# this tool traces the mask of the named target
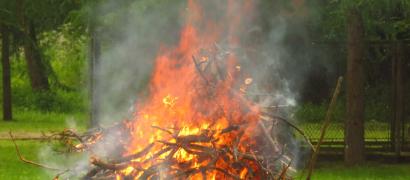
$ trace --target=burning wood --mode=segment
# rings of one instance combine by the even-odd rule
[[[282,153],[272,153],[265,155],[256,147],[239,143],[247,139],[244,135],[247,128],[247,125],[231,125],[224,128],[218,129],[211,127],[198,131],[194,134],[183,134],[184,129],[168,128],[153,126],[151,128],[165,133],[167,136],[148,145],[139,151],[134,153],[113,159],[95,156],[91,150],[96,143],[95,136],[89,135],[94,133],[103,140],[106,131],[100,129],[93,132],[88,132],[87,135],[80,136],[69,130],[64,131],[51,137],[61,136],[57,138],[65,142],[70,142],[75,141],[79,143],[75,144],[66,144],[70,147],[77,147],[77,152],[89,151],[92,155],[90,159],[92,166],[83,179],[187,179],[217,179],[221,178],[228,179],[288,179],[287,172],[290,166],[290,163],[285,164],[278,161],[286,155],[283,148]],[[232,141],[225,143],[225,138],[232,138]],[[264,133],[265,137],[258,138],[265,138],[270,133]],[[276,168],[271,168],[272,164],[276,164]]]
[[[223,45],[219,45],[213,42],[221,42],[225,32],[213,32],[217,29],[226,29],[233,30],[238,28],[230,27],[219,28],[223,23],[201,21],[201,9],[196,2],[189,0],[188,5],[189,17],[181,33],[179,46],[161,51],[156,60],[150,82],[149,96],[144,99],[144,103],[137,104],[132,118],[107,129],[95,129],[83,135],[79,135],[73,131],[67,130],[54,136],[68,145],[70,151],[88,153],[90,165],[84,179],[243,179],[288,179],[292,157],[287,149],[287,142],[279,142],[278,137],[272,135],[277,125],[276,121],[283,121],[304,135],[298,128],[285,119],[271,115],[263,111],[259,105],[247,99],[246,94],[248,89],[255,82],[246,71],[246,67],[241,68],[239,58],[234,51],[230,52]],[[227,47],[239,47],[239,41],[234,37],[229,36]],[[97,152],[109,147],[114,148],[116,153],[110,151],[108,155],[102,155]],[[235,8],[249,9],[245,4]],[[232,20],[234,25],[238,25],[240,20]],[[235,13],[228,17],[238,17]],[[196,29],[197,25],[202,25],[200,29]],[[112,135],[116,136],[110,141]]]
[[[189,80],[188,87],[183,87],[184,83],[179,87],[169,84],[168,79],[158,81],[178,89],[163,88],[169,92],[165,93],[161,89],[157,89],[148,103],[135,116],[131,121],[124,121],[106,129],[95,129],[81,135],[72,130],[66,130],[48,137],[52,139],[57,139],[66,144],[69,152],[85,152],[90,154],[90,167],[83,179],[225,179],[289,179],[288,173],[290,168],[291,161],[286,149],[286,145],[277,141],[272,132],[277,124],[275,121],[280,120],[291,126],[304,135],[302,131],[285,119],[262,111],[260,107],[247,100],[243,92],[236,91],[234,87],[243,88],[243,83],[248,86],[251,82],[247,79],[236,81],[234,72],[226,72],[226,77],[216,79],[211,77],[216,75],[202,70],[194,58],[194,67],[187,65],[187,67],[195,70]],[[98,151],[101,143],[119,149],[120,154],[107,157],[102,157],[93,151]],[[105,140],[112,134],[116,135],[116,142]],[[206,63],[212,63],[216,61],[208,58]],[[223,69],[216,64],[217,69]],[[235,85],[239,81],[239,87]],[[179,94],[175,96],[169,94]]]
[[[213,74],[200,68],[194,56],[194,67],[191,62],[182,69],[192,73],[187,82],[176,87],[166,79],[157,79],[158,83],[164,83],[165,87],[155,90],[148,104],[144,105],[132,120],[123,122],[106,129],[95,129],[81,135],[72,130],[66,130],[48,137],[52,139],[57,139],[66,144],[70,152],[85,152],[90,154],[90,167],[83,179],[226,179],[289,179],[288,173],[290,168],[291,161],[286,149],[286,145],[277,141],[272,132],[277,120],[283,121],[304,135],[302,131],[285,119],[262,111],[261,108],[246,99],[244,92],[236,91],[235,87],[242,88],[252,82],[248,79],[235,81],[235,72],[229,72]],[[98,151],[101,143],[119,149],[120,155],[100,156],[94,151]],[[106,140],[112,134],[116,135],[116,142]],[[214,63],[218,60],[206,58],[207,63]],[[217,69],[222,69],[216,62]],[[226,74],[225,78],[220,74]],[[223,78],[212,78],[218,76]]]
[[[261,154],[257,147],[248,147],[244,148],[239,144],[246,130],[246,126],[231,125],[219,130],[206,130],[202,131],[197,134],[187,135],[181,135],[181,129],[169,129],[153,126],[151,128],[159,130],[170,135],[164,140],[157,140],[136,153],[112,159],[92,155],[89,161],[93,165],[83,179],[188,179],[216,179],[220,178],[229,179],[291,179],[287,174],[290,167],[291,163],[278,162],[282,158],[286,158],[285,149],[280,153],[271,153],[267,156]],[[88,152],[93,154],[92,149],[96,142],[104,137],[109,130],[99,129],[87,132],[83,135],[79,135],[73,131],[68,129],[47,137],[51,140],[58,140],[64,143],[68,146],[70,151],[74,148],[76,152]],[[16,145],[17,152],[22,161],[52,170],[60,171],[55,178],[56,179],[63,174],[69,172],[69,169],[64,170],[43,165],[24,159],[18,150],[18,146]],[[222,139],[228,137],[234,137],[233,143],[221,144],[217,143]],[[118,124],[113,127],[126,127],[126,122],[122,125]],[[153,147],[157,147],[158,151],[153,151]],[[263,132],[267,137],[269,133]],[[12,136],[10,132],[10,137],[14,140]],[[275,168],[270,167],[275,164]]]

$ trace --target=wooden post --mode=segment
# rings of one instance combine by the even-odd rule
[[[403,75],[403,49],[403,45],[400,43],[396,43],[393,48],[392,67],[392,111],[391,128],[391,132],[390,134],[392,150],[394,151],[396,158],[400,158],[400,154],[402,142],[402,128],[404,117],[403,119],[404,111],[404,98]]]
[[[90,105],[90,115],[91,123],[90,121],[91,126],[98,126],[100,117],[99,118],[100,110],[100,101],[98,87],[98,80],[99,62],[101,51],[101,47],[99,37],[96,28],[96,24],[95,20],[90,22],[89,27],[90,34],[89,55],[89,74],[90,80],[89,78],[90,83],[89,87]]]

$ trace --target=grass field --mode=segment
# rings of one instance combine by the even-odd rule
[[[67,114],[63,113],[28,111],[20,111],[14,113],[14,120],[9,122],[0,120],[0,138],[8,138],[8,132],[10,131],[17,135],[29,136],[43,132],[60,131],[66,128],[75,128],[80,131],[85,130],[87,125],[87,115],[83,113],[74,113]],[[27,179],[37,180],[52,179],[51,174],[47,174],[45,171],[37,167],[25,164],[18,160],[14,146],[10,140],[0,140],[0,180]],[[45,144],[34,141],[17,141],[21,151],[27,159],[35,161],[39,160],[40,149],[44,149]]]
[[[335,163],[319,163],[317,168],[315,170],[312,179],[315,180],[406,180],[410,179],[410,164],[388,164],[370,163],[360,166],[348,168],[343,165],[342,162],[337,162]]]
[[[331,163],[319,163],[314,173],[313,179],[316,180],[385,180],[389,179],[400,180],[405,180],[410,179],[410,164],[389,164],[369,163],[365,165],[351,168],[347,168],[340,162],[333,162]],[[52,179],[52,174],[47,174],[43,169],[26,164],[21,162],[16,155],[14,145],[9,141],[2,140],[4,141],[0,141],[0,165],[0,179],[17,180],[35,180]],[[21,151],[27,159],[38,161],[39,159],[39,152],[44,146],[44,144],[34,141],[17,141]],[[295,177],[295,179],[300,179],[299,177]]]
[[[20,111],[14,113],[13,121],[8,122],[6,121],[0,120],[0,132],[6,132],[11,131],[17,133],[31,132],[31,133],[35,132],[48,131],[59,131],[65,128],[70,127],[74,127],[79,130],[84,130],[86,127],[88,122],[87,119],[88,119],[87,114],[81,113],[69,113],[71,114],[49,112],[27,111]],[[2,116],[0,112],[1,118]]]
[[[350,168],[343,166],[342,162],[322,163],[318,164],[313,177],[314,180],[357,180],[374,180],[390,179],[405,180],[410,179],[410,164],[392,164],[370,163],[361,166]],[[74,127],[79,130],[85,130],[87,125],[87,115],[79,113],[75,114],[47,113],[32,112],[28,111],[24,112],[15,113],[15,120],[11,122],[0,121],[0,135],[6,135],[9,130],[15,133],[38,133],[42,131],[58,131],[68,127]],[[53,179],[53,173],[47,173],[41,168],[26,164],[20,161],[16,154],[14,146],[10,140],[0,140],[0,179],[5,179],[9,180],[20,179],[24,180],[49,179]],[[37,141],[17,141],[23,155],[28,159],[39,162],[41,152],[44,152],[45,143]],[[369,126],[373,130],[371,135],[366,135],[366,137],[381,138],[388,137],[387,125],[380,124]],[[319,136],[320,128],[321,124],[305,124],[300,127],[305,129],[307,134],[314,138]],[[327,134],[327,138],[343,138],[343,133],[341,124],[333,124]],[[67,163],[64,157],[59,156],[63,165]],[[295,179],[301,179],[298,175]]]
[[[14,146],[10,141],[2,140],[0,143],[0,179],[9,180],[29,179],[36,180],[52,179],[40,168],[22,163],[18,158]],[[36,142],[30,141],[20,141],[18,142],[20,149],[26,158],[34,161],[38,161],[39,150],[42,146],[42,144]]]

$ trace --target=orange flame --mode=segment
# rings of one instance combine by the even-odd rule
[[[210,57],[200,55],[203,50],[211,52],[215,42],[219,42],[228,33],[228,45],[237,45],[240,40],[236,31],[240,28],[241,18],[237,11],[250,11],[252,7],[251,2],[247,1],[242,5],[232,0],[228,0],[226,16],[230,23],[222,22],[205,21],[203,8],[194,0],[188,0],[187,21],[181,32],[180,39],[178,46],[161,51],[155,61],[155,65],[150,82],[150,96],[144,104],[138,104],[138,110],[134,115],[131,127],[131,143],[128,145],[126,155],[133,154],[142,150],[149,145],[158,141],[171,139],[170,134],[152,127],[156,126],[171,130],[178,130],[177,136],[199,135],[203,132],[221,130],[233,124],[240,125],[246,124],[247,128],[240,140],[238,150],[244,150],[253,145],[250,139],[258,117],[258,108],[245,98],[240,89],[242,85],[248,85],[253,81],[248,76],[245,80],[239,76],[240,68],[236,55],[231,53],[223,58],[225,77],[220,77],[219,81],[213,76],[200,75],[197,63],[211,63]],[[134,160],[136,162],[141,162],[142,168],[146,168],[169,155],[165,153],[156,159],[150,159],[155,153],[161,150],[161,146],[155,144],[148,155]],[[184,149],[180,149],[172,156],[180,162],[191,162],[191,168],[198,168],[201,163],[195,155],[187,153]],[[203,146],[221,146],[234,143],[235,134],[218,135],[218,141],[213,144],[207,143],[202,143]],[[218,179],[223,176],[219,171],[207,172],[207,178]],[[121,172],[128,175],[133,171],[134,167],[128,167]],[[218,168],[225,168],[229,166],[222,162],[216,162]],[[238,172],[241,178],[246,177],[247,169]],[[192,175],[192,179],[203,178],[199,175]],[[197,55],[198,62],[194,62]],[[212,75],[212,67],[209,67]]]

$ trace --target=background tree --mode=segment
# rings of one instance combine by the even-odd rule
[[[48,77],[44,66],[44,62],[42,60],[41,53],[38,46],[36,27],[33,21],[26,16],[24,0],[16,0],[16,14],[18,18],[18,22],[21,30],[23,32],[24,52],[29,74],[30,81],[32,86],[33,90],[48,90],[49,86]]]
[[[346,97],[347,99],[347,107],[345,127],[345,161],[347,165],[355,165],[363,162],[365,158],[364,149],[364,72],[363,68],[364,54],[364,32],[362,18],[357,9],[353,8],[348,11],[347,31],[348,35],[347,46],[348,44],[347,69],[346,75],[347,83]]]
[[[58,86],[59,82],[54,73],[49,62],[44,59],[43,52],[39,46],[38,38],[39,34],[50,30],[55,29],[63,24],[72,10],[79,8],[79,4],[74,1],[65,0],[61,1],[46,0],[44,1],[33,1],[17,0],[15,3],[15,12],[17,19],[16,24],[22,35],[23,48],[28,69],[28,73],[32,88],[36,91],[43,90],[49,90],[50,86],[49,81],[49,76],[51,76]]]
[[[4,24],[0,24],[1,35],[2,41],[2,49],[1,53],[2,57],[2,72],[3,82],[2,80],[3,86],[3,119],[6,120],[12,120],[12,103],[11,86],[11,82],[10,61],[10,37],[9,28]]]
[[[14,93],[10,93],[14,100],[12,105],[18,108],[48,110],[63,109],[67,110],[72,108],[67,107],[67,101],[73,101],[68,104],[78,104],[77,107],[84,106],[77,100],[67,100],[66,94],[77,93],[77,99],[81,98],[78,94],[82,82],[82,72],[84,67],[82,54],[85,38],[85,28],[77,25],[77,20],[72,18],[75,11],[79,10],[81,6],[79,1],[66,0],[60,1],[49,0],[41,1],[33,1],[17,0],[15,1],[0,1],[0,25],[6,26],[10,37],[8,41],[10,53],[11,85]],[[8,102],[8,99],[4,99],[4,103]],[[3,110],[8,112],[8,107]],[[1,72],[7,74],[7,70]],[[67,93],[61,91],[72,91]],[[2,92],[7,94],[7,90]],[[7,83],[7,80],[2,82]]]
[[[325,58],[333,60],[327,62],[327,67],[331,73],[338,75],[343,75],[346,71],[348,77],[352,70],[363,68],[363,78],[363,87],[362,94],[365,107],[361,110],[365,115],[360,115],[366,124],[376,123],[386,125],[386,130],[388,130],[389,125],[394,128],[392,112],[396,111],[401,108],[396,108],[391,102],[392,96],[394,89],[392,78],[392,63],[394,59],[396,46],[393,42],[402,42],[410,40],[410,0],[381,0],[377,1],[371,0],[354,0],[334,1],[312,0],[314,1],[306,1],[311,4],[311,15],[308,19],[308,28],[310,37],[320,45],[317,51],[321,55],[320,58]],[[351,44],[352,33],[346,33],[346,29],[351,29],[352,24],[347,22],[352,22],[348,12],[352,9],[358,9],[362,20],[363,34],[363,43],[357,44]],[[344,98],[342,98],[340,104],[344,104],[337,108],[342,110],[346,108],[345,112],[338,117],[339,122],[347,121],[352,118],[352,113],[358,115],[358,112],[354,113],[355,104],[349,98],[349,93],[350,87],[348,87]],[[346,63],[346,56],[349,56],[349,61],[352,60],[353,54],[357,54],[357,51],[351,48],[358,46],[367,54],[363,54],[363,61],[358,65],[363,67],[349,67],[350,62]],[[367,125],[362,126],[357,126],[361,129],[353,129],[346,126],[345,139],[362,139],[362,133]],[[410,103],[410,99],[404,95],[402,99],[406,104]],[[400,66],[404,68],[403,72],[410,71],[409,66]],[[408,88],[404,80],[399,80],[403,83],[401,87]],[[353,132],[356,137],[346,137]],[[353,155],[361,154],[363,152],[357,151]],[[361,81],[354,77],[353,82]],[[344,46],[347,39],[348,46]],[[395,137],[391,133],[390,138]],[[360,102],[362,97],[358,97]],[[358,131],[357,133],[351,131]]]
[[[11,10],[13,2],[8,1],[0,1],[0,23],[1,41],[2,51],[1,49],[2,72],[2,96],[3,100],[2,104],[3,112],[3,119],[7,121],[12,120],[13,117],[12,112],[12,102],[11,79],[11,67],[10,62],[11,38],[10,38],[15,31],[14,22],[14,18]]]

